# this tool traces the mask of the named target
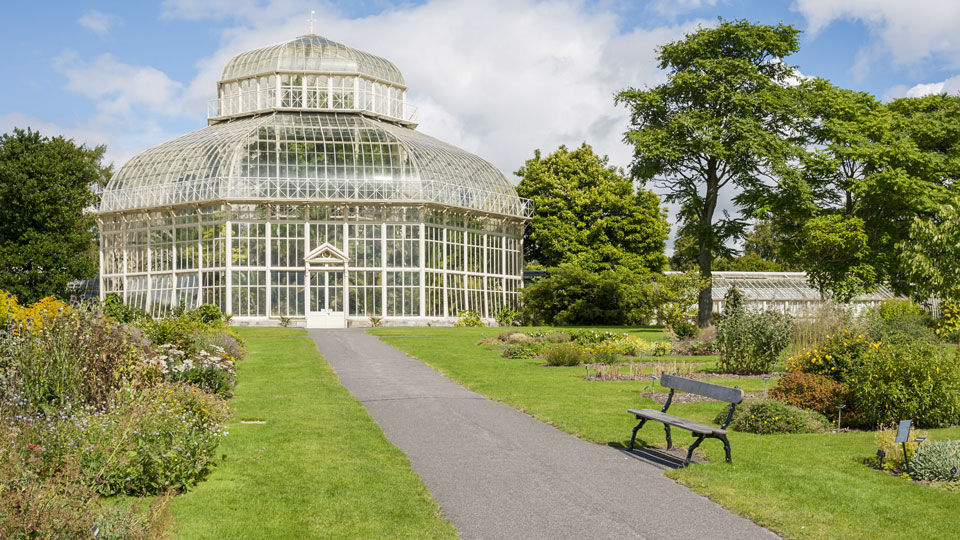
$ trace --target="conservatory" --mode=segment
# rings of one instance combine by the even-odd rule
[[[98,211],[100,231],[100,294],[119,293],[126,303],[156,315],[205,303],[215,304],[241,324],[291,323],[311,327],[338,327],[362,325],[448,323],[467,309],[491,319],[502,307],[515,305],[522,282],[522,235],[533,208],[496,167],[474,155],[416,131],[416,112],[406,102],[406,87],[402,75],[391,62],[312,34],[280,44],[243,53],[227,62],[208,114],[208,126],[140,153],[120,168],[105,188]]]

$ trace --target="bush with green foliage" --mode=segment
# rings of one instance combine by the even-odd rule
[[[608,341],[596,345],[590,348],[589,353],[591,362],[601,364],[612,364],[621,362],[620,353],[621,349],[615,341]]]
[[[934,329],[934,320],[929,314],[923,311],[922,307],[907,299],[889,299],[863,314],[858,322],[864,327],[867,335],[875,341],[884,341],[894,339],[902,339],[923,340],[933,342],[939,341]]]
[[[124,304],[119,293],[111,292],[106,295],[102,304],[102,310],[104,315],[120,323],[132,323],[141,319],[146,319],[150,316],[141,309],[128,306]]]
[[[914,480],[936,481],[960,481],[960,475],[950,473],[953,468],[960,469],[960,440],[943,440],[923,443],[919,446],[910,462],[909,473]]]
[[[773,400],[756,401],[746,402],[737,407],[732,420],[728,427],[736,431],[759,434],[814,433],[824,431],[830,424],[826,417],[818,413],[805,410]],[[725,408],[714,419],[715,423],[720,424],[726,419],[727,409]]]
[[[211,304],[201,304],[196,310],[196,318],[203,324],[211,325],[215,323],[219,323],[224,321],[223,315],[218,306]]]
[[[587,358],[585,351],[579,346],[573,343],[562,343],[553,346],[547,349],[544,354],[544,358],[547,364],[553,366],[576,366],[585,362]]]
[[[455,327],[484,327],[486,326],[482,320],[478,312],[474,310],[461,310],[458,315],[458,319],[454,324]]]
[[[652,306],[648,305],[645,290],[646,276],[626,271],[622,272],[606,271],[599,273],[593,272],[576,265],[567,264],[549,269],[547,275],[523,289],[523,301],[524,319],[533,324],[556,325],[615,325],[648,323],[653,314]]]
[[[79,468],[75,464],[48,475],[38,474],[37,449],[21,454],[13,446],[6,446],[0,453],[0,518],[0,529],[5,539],[75,540],[80,539],[115,540],[162,540],[170,537],[168,504],[170,495],[157,498],[146,509],[137,504],[127,505],[104,504],[95,491],[81,481]]]
[[[794,324],[791,317],[777,312],[754,312],[741,308],[734,311],[726,311],[716,326],[717,337],[716,346],[720,353],[718,365],[721,372],[741,374],[759,374],[769,372],[780,355],[789,344],[794,330]]]
[[[571,337],[568,333],[561,331],[556,331],[552,332],[548,332],[543,338],[545,342],[550,343],[566,343],[571,341]]]
[[[960,343],[960,303],[956,302],[946,302],[941,305],[941,316],[936,323],[936,333],[942,340],[953,343]]]
[[[874,342],[862,333],[858,333],[848,330],[842,330],[824,338],[813,347],[801,351],[786,361],[786,367],[787,371],[798,371],[823,375],[841,383],[845,383],[851,367],[862,362],[862,359]]]
[[[920,443],[914,442],[917,438],[928,438],[928,433],[917,429],[911,424],[907,437],[908,441],[904,444],[895,441],[899,430],[897,424],[881,425],[874,435],[875,445],[885,454],[882,463],[882,469],[902,471],[905,467],[905,461],[904,448],[906,452],[906,459],[912,459]],[[879,465],[881,460],[870,458],[870,461]]]
[[[494,317],[500,327],[515,326],[521,320],[521,313],[509,306],[504,306],[495,312]]]
[[[859,362],[852,365],[845,375],[845,384],[853,392],[853,407],[862,417],[867,426],[874,427],[910,417],[918,427],[940,427],[960,423],[960,365],[956,350],[947,351],[937,344],[920,341],[904,340],[871,344]]]
[[[842,404],[847,405],[853,400],[850,392],[841,384],[823,375],[810,373],[796,372],[791,372],[782,376],[775,387],[770,392],[770,397],[774,399],[793,406],[818,412],[824,415],[831,415],[836,413],[836,406]]]
[[[517,343],[511,344],[506,347],[503,354],[504,358],[519,359],[530,359],[535,358],[543,352],[543,345],[539,343],[530,341],[525,341]]]

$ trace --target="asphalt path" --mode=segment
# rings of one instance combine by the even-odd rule
[[[619,449],[583,441],[501,403],[495,402],[455,384],[429,367],[358,329],[334,330],[310,330],[320,352],[333,367],[342,382],[382,428],[388,439],[406,454],[446,516],[459,531],[463,540],[662,539],[771,539],[777,536],[663,476],[663,464],[670,463],[670,456],[632,454]]]

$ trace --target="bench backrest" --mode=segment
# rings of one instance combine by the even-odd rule
[[[660,380],[662,386],[679,391],[695,394],[735,404],[742,402],[745,393],[740,389],[728,387],[672,375],[664,374]]]

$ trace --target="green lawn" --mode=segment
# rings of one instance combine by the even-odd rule
[[[402,452],[393,446],[366,412],[342,386],[309,337],[302,330],[238,328],[250,348],[249,358],[239,364],[237,395],[232,399],[229,432],[220,449],[227,458],[207,480],[190,492],[176,497],[171,505],[180,538],[231,539],[295,538],[364,539],[452,539],[458,536],[452,525],[441,517],[438,507]],[[242,424],[243,420],[267,422],[263,424]]]
[[[957,538],[960,493],[943,491],[890,476],[862,465],[861,460],[876,453],[872,432],[758,436],[732,432],[733,465],[724,464],[722,446],[715,440],[704,441],[701,449],[710,462],[668,473],[675,479],[740,514],[788,538],[901,539]],[[502,358],[496,348],[476,346],[481,337],[498,335],[501,329],[443,329],[382,329],[370,330],[384,341],[420,359],[462,385],[528,413],[567,432],[598,443],[619,446],[626,444],[635,421],[625,412],[627,408],[658,406],[647,397],[649,381],[600,382],[583,380],[583,367],[560,368],[542,367],[539,360],[515,360]],[[670,412],[707,423],[725,406],[717,401],[672,405]],[[664,445],[663,428],[653,422],[640,432],[640,440],[649,445]],[[749,392],[763,390],[761,378],[710,381],[739,386]],[[960,428],[929,431],[932,439],[960,438]],[[674,438],[676,444],[689,444],[689,434],[678,429]],[[654,329],[632,329],[646,338],[658,338]]]

